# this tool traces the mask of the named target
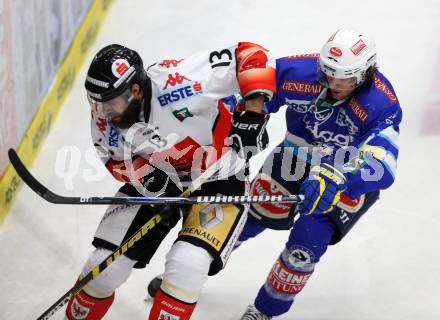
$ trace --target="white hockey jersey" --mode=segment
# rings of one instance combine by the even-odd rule
[[[274,78],[271,70],[269,75],[264,76],[265,69],[260,67],[263,62],[269,69],[272,62],[267,55],[267,50],[257,45],[249,43],[240,43],[234,46],[196,53],[186,58],[163,60],[152,65],[146,70],[151,83],[151,96],[150,107],[145,101],[146,106],[139,117],[139,122],[129,129],[121,129],[104,119],[97,118],[92,114],[91,125],[94,144],[100,152],[101,158],[113,175],[120,180],[114,169],[125,170],[124,162],[140,157],[160,168],[164,161],[168,162],[184,180],[195,170],[205,167],[206,152],[221,151],[230,130],[231,114],[227,106],[221,102],[221,98],[240,92],[240,88],[250,91],[265,86],[261,84],[261,78],[268,78],[267,82],[274,87]],[[231,175],[244,165],[244,161],[236,155],[222,175]],[[258,79],[255,85],[252,84],[252,79]],[[259,69],[254,69],[257,64]],[[258,57],[254,54],[258,51]],[[241,72],[242,76],[236,76]]]

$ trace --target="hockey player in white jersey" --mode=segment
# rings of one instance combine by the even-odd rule
[[[157,62],[145,70],[140,56],[134,50],[115,44],[104,47],[94,58],[87,73],[85,85],[91,109],[91,124],[93,141],[106,167],[117,180],[125,182],[116,195],[126,196],[159,195],[178,196],[189,182],[209,164],[210,160],[220,158],[232,143],[238,153],[233,154],[233,160],[216,178],[202,185],[199,194],[243,195],[246,190],[246,183],[237,173],[243,173],[246,154],[242,153],[246,146],[259,151],[267,145],[268,140],[265,128],[268,118],[262,111],[263,101],[271,99],[275,90],[275,72],[265,48],[252,43],[240,43],[233,46],[198,53],[183,59],[169,59]],[[190,319],[201,289],[209,274],[215,274],[223,268],[246,219],[247,207],[225,204],[214,208],[198,205],[187,208],[141,205],[114,205],[109,207],[96,231],[93,241],[95,248],[85,264],[80,277],[86,274],[106,257],[136,230],[158,212],[162,212],[163,220],[99,276],[71,298],[66,308],[66,319],[102,319],[114,301],[115,291],[129,276],[133,268],[142,268],[146,266],[163,239],[183,216],[183,225],[178,237],[167,256],[163,283],[155,299],[148,319]],[[239,92],[247,99],[244,107],[231,113],[221,98]],[[214,219],[199,219],[204,214]]]

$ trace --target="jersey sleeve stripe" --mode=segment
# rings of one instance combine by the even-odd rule
[[[399,149],[398,145],[399,137],[399,133],[391,126],[390,126],[379,132],[378,136],[383,138],[389,142],[394,148],[398,150]]]
[[[397,167],[397,160],[394,155],[390,152],[387,152],[385,158],[382,162],[387,170],[391,175],[393,178],[394,180]]]

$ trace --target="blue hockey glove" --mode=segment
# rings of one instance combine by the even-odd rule
[[[345,175],[341,171],[334,167],[333,163],[324,159],[320,165],[313,166],[310,171],[309,176],[302,184],[298,193],[305,195],[305,200],[300,204],[299,209],[300,214],[308,215],[313,214],[325,214],[333,210],[334,206],[339,202],[341,193],[345,190],[347,184]]]

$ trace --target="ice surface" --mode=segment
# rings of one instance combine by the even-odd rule
[[[277,56],[308,52],[316,52],[333,31],[340,27],[351,26],[374,34],[378,45],[380,67],[393,84],[404,110],[404,121],[401,127],[401,151],[396,183],[340,244],[330,248],[319,264],[308,285],[298,297],[292,310],[279,319],[318,320],[386,320],[440,319],[439,293],[440,279],[439,236],[440,232],[439,187],[440,135],[427,135],[426,132],[439,132],[439,122],[431,122],[429,130],[422,130],[422,119],[439,117],[440,102],[436,90],[439,82],[440,46],[438,34],[440,30],[440,1],[426,0],[422,2],[393,0],[385,1],[286,1],[233,0],[213,1],[149,1],[119,0],[113,5],[92,52],[109,43],[119,43],[138,49],[147,65],[162,58],[177,58],[201,49],[207,49],[243,41],[253,41],[263,44]],[[89,242],[106,207],[92,206],[58,206],[45,202],[27,188],[23,187],[6,221],[0,228],[0,319],[10,320],[35,318],[72,286],[92,246]],[[112,195],[118,186],[107,174],[100,180],[98,171],[85,160],[86,151],[91,148],[89,129],[89,112],[83,88],[84,66],[31,172],[58,193],[76,195]],[[248,303],[252,302],[275,258],[282,249],[289,233],[268,231],[260,237],[246,244],[233,254],[224,272],[208,280],[193,318],[215,320],[238,319]],[[144,303],[148,281],[162,270],[165,254],[176,235],[176,229],[162,245],[153,261],[146,269],[134,271],[127,283],[117,292],[116,301],[106,319],[146,319],[151,303]],[[67,146],[81,152],[78,161],[80,174],[73,178],[73,189],[68,191],[62,179],[57,178],[55,168],[57,151]],[[269,129],[274,145],[282,138],[285,130],[282,113],[272,117]],[[95,174],[98,181],[86,181],[82,174]],[[52,319],[63,319],[63,312],[59,311]]]

